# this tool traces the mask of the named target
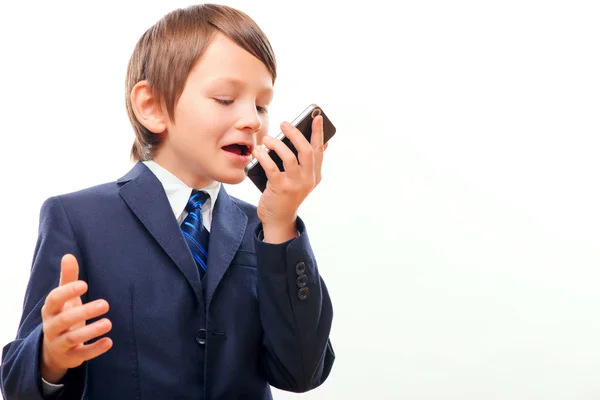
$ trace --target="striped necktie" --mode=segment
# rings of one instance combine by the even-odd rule
[[[185,209],[189,213],[180,226],[184,237],[199,268],[201,279],[206,272],[208,251],[209,235],[209,231],[203,226],[202,217],[202,212],[201,208],[204,203],[209,197],[208,193],[195,190],[193,190]]]

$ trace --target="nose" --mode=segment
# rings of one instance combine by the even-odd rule
[[[257,132],[261,129],[262,125],[262,121],[254,104],[245,106],[241,112],[241,115],[238,121],[237,125],[238,129],[248,131],[252,133]]]

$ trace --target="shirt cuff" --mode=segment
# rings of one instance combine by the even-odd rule
[[[53,384],[48,382],[42,378],[42,386],[43,396],[45,397],[54,395],[58,393],[64,386],[64,384]]]

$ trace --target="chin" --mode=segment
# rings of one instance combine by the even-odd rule
[[[236,172],[222,173],[216,175],[214,179],[222,183],[232,185],[236,185],[241,183],[245,180],[246,176],[242,169],[241,171],[234,171]]]

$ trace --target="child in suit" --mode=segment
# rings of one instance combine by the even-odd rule
[[[320,181],[324,149],[322,117],[315,117],[311,142],[287,122],[280,126],[299,151],[298,159],[283,143],[268,136],[268,112],[276,76],[276,62],[269,42],[256,23],[240,11],[221,5],[200,5],[172,11],[150,28],[137,43],[128,66],[125,104],[136,135],[131,154],[136,166],[118,181],[47,199],[41,209],[39,234],[17,338],[2,349],[1,386],[5,399],[271,399],[270,386],[293,392],[305,392],[322,384],[328,376],[335,358],[329,339],[332,320],[332,304],[309,243],[305,225],[297,215],[299,206]],[[245,178],[244,167],[255,155],[270,180],[256,207],[228,195],[222,184],[238,184]],[[285,172],[280,171],[260,144],[276,152],[284,162]]]

